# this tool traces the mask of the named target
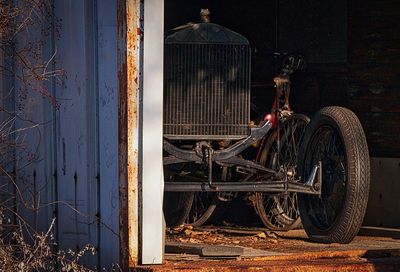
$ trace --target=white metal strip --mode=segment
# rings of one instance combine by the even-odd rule
[[[143,158],[142,171],[142,219],[141,223],[142,237],[142,264],[160,264],[163,262],[164,234],[164,224],[162,207],[163,201],[163,187],[162,142],[163,108],[163,34],[164,12],[164,0],[146,0],[144,3],[144,48],[143,71],[143,122],[142,131],[143,139],[142,154]]]

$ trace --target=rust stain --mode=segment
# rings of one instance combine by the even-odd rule
[[[140,0],[127,0],[127,61],[127,90],[128,112],[127,116],[128,136],[128,163],[127,167],[128,173],[128,232],[129,242],[128,246],[129,250],[129,267],[137,265],[139,256],[139,213],[140,209],[139,205],[139,169],[138,165],[139,161],[139,137],[138,133],[139,123],[139,81],[140,57],[140,36],[138,35],[137,28],[140,28]]]
[[[138,264],[139,248],[139,187],[138,148],[138,133],[139,119],[138,115],[139,103],[139,89],[140,37],[136,29],[140,26],[140,0],[118,0],[118,63],[119,97],[119,191],[120,221],[120,263],[122,271],[127,271],[129,267]]]
[[[127,246],[128,240],[127,215],[127,191],[126,180],[127,174],[126,172],[127,156],[126,152],[127,148],[127,134],[126,132],[127,128],[125,124],[127,119],[126,108],[127,99],[126,94],[126,82],[127,84],[126,76],[126,44],[125,28],[126,24],[125,19],[125,0],[118,0],[118,12],[117,16],[118,24],[118,90],[119,94],[118,109],[118,123],[119,137],[118,142],[119,188],[119,215],[120,263],[121,269],[125,272],[128,268],[128,250]]]

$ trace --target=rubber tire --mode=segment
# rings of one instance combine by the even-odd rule
[[[299,217],[294,221],[290,224],[284,227],[278,227],[274,225],[267,219],[268,217],[265,210],[264,205],[264,197],[265,193],[255,193],[255,203],[254,207],[256,212],[259,216],[264,225],[269,229],[275,231],[287,231],[301,227],[301,218]],[[300,119],[307,124],[311,121],[308,116],[301,114],[294,114],[287,118],[290,120],[296,118]],[[276,130],[274,130],[269,136],[265,145],[264,148],[270,148],[275,140],[276,134]],[[266,163],[265,160],[268,155],[264,154],[259,158],[264,161],[258,162],[264,165]],[[261,152],[265,152],[264,150]]]
[[[184,224],[187,218],[192,207],[193,202],[194,198],[194,192],[164,192],[164,199],[163,208],[165,220],[168,227],[175,227]]]
[[[312,196],[304,194],[299,194],[298,199],[300,214],[304,228],[310,239],[317,242],[328,243],[340,243],[345,244],[351,242],[357,234],[362,224],[366,209],[368,200],[370,179],[370,168],[368,147],[363,129],[356,115],[351,111],[342,107],[326,107],[317,112],[308,127],[303,141],[300,148],[299,161],[300,170],[304,177],[308,177],[311,169],[304,169],[302,163],[305,160],[309,144],[315,132],[322,126],[328,125],[335,129],[340,136],[345,148],[344,152],[347,162],[347,180],[343,205],[337,216],[335,221],[328,229],[323,230],[314,225],[310,216],[307,212],[306,205],[307,198]],[[322,187],[324,185],[322,179]]]

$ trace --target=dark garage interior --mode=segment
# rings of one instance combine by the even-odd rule
[[[165,37],[174,28],[190,22],[198,23],[200,8],[208,8],[211,13],[211,22],[221,25],[241,34],[250,41],[252,55],[251,78],[252,120],[258,121],[270,110],[273,99],[274,84],[272,79],[277,72],[276,58],[273,53],[294,53],[303,55],[307,63],[306,68],[293,74],[292,79],[291,105],[294,111],[312,116],[318,109],[328,105],[343,106],[354,111],[362,123],[367,139],[371,162],[371,187],[367,212],[363,225],[396,228],[400,227],[400,221],[398,196],[400,189],[398,176],[400,172],[400,142],[398,136],[400,129],[400,113],[399,74],[400,68],[399,27],[400,5],[395,1],[348,1],[344,0],[314,1],[307,0],[242,1],[195,1],[169,0],[165,3]],[[241,217],[245,221],[251,219],[244,210]]]

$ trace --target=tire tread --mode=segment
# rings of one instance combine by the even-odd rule
[[[329,119],[337,124],[338,129],[343,138],[344,144],[346,148],[347,163],[348,187],[346,194],[344,206],[344,211],[341,215],[337,224],[331,229],[325,233],[316,229],[311,223],[306,214],[304,214],[305,209],[302,208],[303,213],[301,213],[304,228],[311,239],[320,242],[335,243],[348,243],[352,241],[357,234],[362,224],[368,202],[370,173],[369,156],[368,147],[363,129],[356,115],[351,111],[345,108],[333,106],[321,109],[315,116],[311,122],[303,143],[301,149],[303,156],[307,150],[307,145],[313,134],[316,130],[325,120]]]

